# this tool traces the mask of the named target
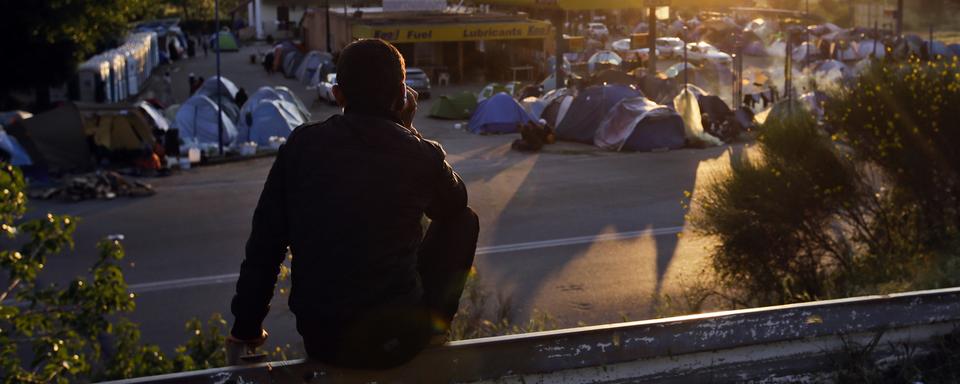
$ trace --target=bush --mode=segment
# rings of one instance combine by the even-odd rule
[[[177,348],[177,355],[172,359],[166,357],[157,346],[141,344],[138,326],[125,318],[124,314],[134,309],[134,294],[129,292],[119,263],[125,256],[119,235],[103,240],[97,246],[99,256],[86,277],[78,277],[64,286],[39,284],[38,278],[51,257],[74,245],[72,237],[78,222],[74,217],[49,214],[40,219],[22,220],[27,208],[24,180],[19,170],[8,165],[0,164],[0,229],[8,238],[0,254],[0,269],[7,274],[6,285],[0,293],[0,381],[7,383],[62,383],[117,379],[220,366],[224,365],[223,332],[226,323],[216,315],[208,323],[208,330],[202,330],[198,319],[187,324],[192,336],[186,345]]]
[[[911,62],[904,64],[875,63],[857,82],[855,87],[835,94],[825,110],[827,123],[838,133],[829,138],[800,107],[767,120],[753,155],[732,161],[731,172],[719,178],[699,193],[690,217],[696,231],[718,240],[709,257],[720,287],[714,294],[727,299],[726,306],[749,307],[960,284],[960,230],[960,150],[960,87],[957,61],[947,64]]]

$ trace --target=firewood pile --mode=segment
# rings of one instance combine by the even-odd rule
[[[113,199],[117,197],[143,197],[155,194],[155,190],[149,184],[134,180],[130,180],[115,172],[104,171],[69,177],[63,180],[60,186],[35,191],[29,195],[33,198],[46,200],[53,199],[58,199],[66,201],[78,201],[94,199]]]

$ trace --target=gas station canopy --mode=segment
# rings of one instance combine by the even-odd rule
[[[485,0],[484,3],[495,5],[499,5],[560,10],[590,10],[642,8],[654,6],[668,6],[672,2],[669,0]]]

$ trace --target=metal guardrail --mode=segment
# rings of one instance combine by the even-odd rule
[[[256,364],[140,378],[113,382],[126,384],[143,383],[183,384],[204,383],[492,383],[548,383],[697,382],[788,381],[828,377],[834,370],[834,359],[852,344],[865,344],[879,336],[880,340],[872,354],[879,360],[892,356],[894,343],[909,343],[920,351],[937,337],[953,332],[960,326],[960,288],[946,289],[844,299],[704,314],[453,342],[425,351],[409,364],[393,370],[376,372],[345,370],[300,360]]]

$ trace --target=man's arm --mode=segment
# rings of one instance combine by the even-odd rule
[[[262,323],[267,314],[277,280],[280,267],[285,257],[288,244],[284,186],[285,181],[284,172],[286,154],[289,150],[285,144],[280,150],[268,176],[254,214],[251,234],[246,244],[246,256],[241,265],[240,275],[236,287],[236,292],[231,304],[231,310],[235,318],[231,333],[233,337],[243,340],[262,339]]]

